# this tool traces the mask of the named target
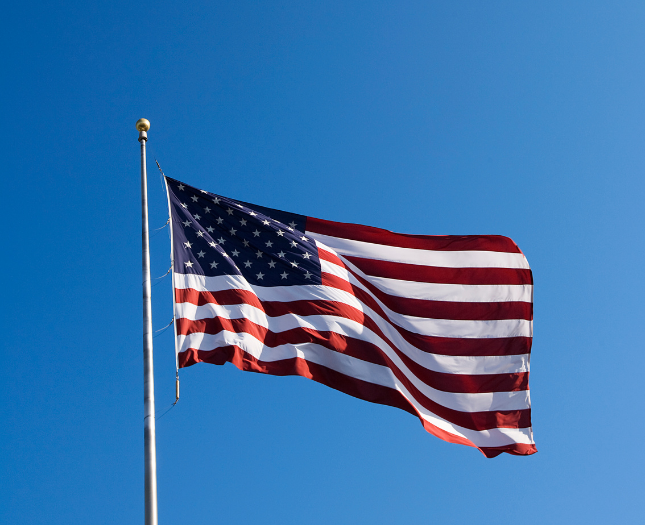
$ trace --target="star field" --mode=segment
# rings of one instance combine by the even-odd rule
[[[307,217],[244,203],[201,190],[167,177],[168,191],[172,219],[174,270],[179,273],[191,273],[208,276],[241,275],[252,285],[275,286],[321,284],[321,271],[316,243],[304,233]]]

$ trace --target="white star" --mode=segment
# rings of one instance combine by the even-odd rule
[[[276,232],[278,236],[283,236],[284,234],[285,233],[281,230],[279,230]]]
[[[218,263],[214,261],[210,263],[211,268],[216,268],[218,265]]]
[[[211,209],[209,207],[205,207],[204,209],[205,213],[210,213]]]
[[[214,228],[212,226],[208,226],[210,227],[207,227],[207,229],[209,233],[213,233],[214,232]]]
[[[187,220],[183,222],[184,227],[187,227],[191,225],[189,224],[191,224],[189,220]]]
[[[270,248],[270,246],[271,248],[273,243],[270,240],[266,242],[266,246]]]
[[[276,264],[276,262],[274,261],[270,261],[268,264],[270,268],[274,268]]]
[[[209,245],[213,247],[214,249],[217,245],[218,244],[212,241],[208,243],[210,244]]]
[[[244,262],[244,264],[246,268],[250,268],[252,264],[252,262],[248,260]]]
[[[302,235],[301,240],[306,241],[308,241],[308,238],[304,236],[303,237]]]
[[[230,230],[230,234],[233,235],[235,235],[237,230],[235,228],[231,228]]]
[[[211,200],[216,204],[219,204],[220,200],[220,199],[216,197]]]
[[[295,222],[295,221],[288,224],[293,228],[296,228],[297,224]]]
[[[199,258],[203,258],[205,256],[205,252],[201,251],[199,252],[197,253],[199,254],[197,254]]]
[[[308,259],[311,257],[311,254],[307,252],[306,251],[303,255],[303,258]]]
[[[228,207],[227,212],[230,215],[232,215],[234,210],[233,211],[230,207],[229,209]]]
[[[181,183],[178,187],[178,188],[180,191],[184,191],[185,186],[182,184]]]
[[[258,237],[260,235],[260,231],[259,231],[256,229],[253,233],[255,237]]]
[[[292,247],[297,247],[297,242],[295,241],[291,241],[290,243]]]
[[[189,268],[192,268],[193,263],[191,261],[187,261],[186,263],[185,261],[185,266]]]
[[[264,275],[261,271],[260,273],[256,274],[256,278],[259,280],[262,280]]]
[[[256,213],[252,211],[250,213],[251,216],[256,216]]]
[[[240,221],[240,223],[243,227],[244,226],[248,223],[247,222],[246,220],[242,218]]]
[[[226,252],[222,252],[223,257],[229,258],[227,257],[229,257],[227,253]]]
[[[190,249],[192,246],[190,242],[188,241],[184,243],[185,247]]]
[[[200,220],[201,218],[201,216],[197,214],[195,214],[194,217],[196,220]]]
[[[281,251],[278,254],[278,255],[280,258],[284,258],[285,254],[285,252]]]
[[[196,196],[192,196],[191,199],[195,202],[199,201],[198,200],[198,197]]]
[[[266,219],[261,222],[265,225],[269,225],[271,223]]]
[[[244,241],[243,239],[243,243],[244,247],[249,247],[249,241],[245,239]]]
[[[203,237],[204,233],[203,231],[199,230],[197,232],[197,236],[202,237]]]
[[[286,279],[288,276],[289,275],[285,272],[287,271],[283,272],[284,273],[280,274],[282,279]]]
[[[186,209],[187,208],[187,204],[183,203],[181,203],[181,206]]]
[[[298,263],[296,262],[291,262],[291,265],[294,267],[298,267]]]
[[[235,250],[233,250],[232,253],[233,256],[236,257],[239,255],[239,251]]]
[[[306,279],[310,279],[312,274],[311,274],[308,270],[305,275],[305,277]]]
[[[216,220],[216,221],[218,224],[222,224],[223,223],[223,219],[220,217],[219,216]]]
[[[290,227],[287,227],[288,230],[293,231],[294,231],[294,228],[293,228],[289,226]]]
[[[256,253],[257,258],[261,258],[263,254],[264,253],[260,250],[259,249]]]
[[[217,239],[220,244],[224,244],[226,242],[224,238],[223,237],[219,237],[221,238]]]

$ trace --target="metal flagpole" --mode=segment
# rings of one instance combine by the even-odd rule
[[[153,340],[151,310],[151,286],[148,218],[147,187],[146,152],[147,131],[150,127],[149,120],[141,118],[137,121],[136,127],[139,132],[139,141],[141,145],[141,192],[142,214],[142,266],[143,288],[143,326],[144,368],[144,448],[145,482],[145,525],[157,525],[158,521],[157,508],[156,451],[154,385],[153,360]]]

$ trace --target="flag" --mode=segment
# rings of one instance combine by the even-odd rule
[[[277,375],[300,375],[366,401],[397,407],[416,415],[428,432],[446,441],[476,447],[490,458],[504,452],[521,456],[536,453],[530,420],[529,363],[532,335],[532,275],[525,256],[510,238],[495,235],[439,236],[400,234],[377,228],[329,221],[263,207],[207,192],[166,177],[171,224],[177,364],[182,368],[201,362],[220,364],[231,361],[238,369]]]

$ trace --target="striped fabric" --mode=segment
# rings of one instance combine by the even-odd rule
[[[178,364],[183,367],[200,362],[219,364],[230,362],[240,369],[277,375],[301,375],[364,400],[400,408],[417,416],[427,431],[447,441],[476,447],[490,458],[504,452],[525,456],[536,452],[531,427],[528,379],[532,329],[532,275],[525,257],[513,241],[503,236],[430,236],[397,234],[377,228],[327,221],[274,210],[215,195],[168,178],[167,182],[173,237],[173,256]]]

